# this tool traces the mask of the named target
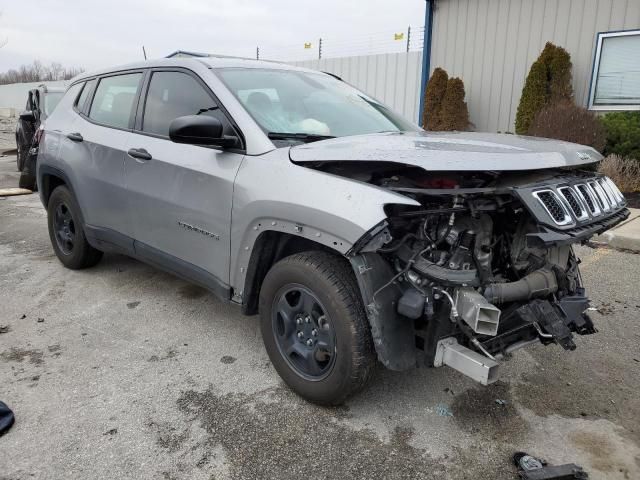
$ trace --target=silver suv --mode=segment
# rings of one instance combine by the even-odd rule
[[[37,177],[53,249],[64,266],[75,269],[93,266],[107,250],[127,254],[205,287],[224,301],[235,303],[247,314],[259,314],[266,351],[279,374],[290,387],[305,398],[323,404],[338,404],[365,384],[378,361],[391,370],[448,365],[486,385],[497,379],[497,365],[520,347],[540,342],[575,349],[574,335],[596,332],[586,312],[588,305],[573,246],[622,221],[629,215],[623,195],[609,179],[580,167],[602,159],[594,149],[569,143],[508,135],[469,133],[426,133],[377,101],[331,75],[268,62],[213,57],[153,61],[81,75],[75,79],[47,122],[39,153]]]

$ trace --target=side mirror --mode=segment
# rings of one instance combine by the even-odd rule
[[[172,141],[176,143],[211,146],[232,147],[237,145],[238,137],[223,135],[223,126],[220,120],[213,117],[201,115],[191,115],[176,118],[171,123],[169,129],[169,136]]]
[[[22,120],[30,122],[34,122],[36,121],[36,117],[34,111],[30,110],[23,111],[25,112],[20,113],[19,118]]]

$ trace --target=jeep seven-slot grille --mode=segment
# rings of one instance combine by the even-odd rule
[[[580,219],[584,218],[586,214],[583,209],[581,205],[573,191],[570,187],[564,187],[559,189],[560,192],[570,206],[572,211],[576,218]]]
[[[577,186],[577,188],[582,198],[586,204],[592,214],[596,214],[597,211],[594,203],[592,198],[586,185],[582,184]]]
[[[566,215],[565,211],[554,193],[550,191],[543,191],[537,193],[538,198],[543,204],[548,212],[557,224],[561,224],[566,222]]]
[[[589,224],[606,221],[613,214],[619,213],[626,205],[624,197],[614,183],[607,177],[593,177],[589,178],[565,179],[563,183],[546,187],[534,187],[529,190],[530,199],[523,198],[530,208],[532,213],[544,223],[551,223],[566,230],[570,227],[581,227],[585,224]],[[535,205],[529,204],[533,200]]]

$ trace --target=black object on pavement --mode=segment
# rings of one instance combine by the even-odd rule
[[[2,436],[5,432],[9,430],[13,424],[15,420],[14,415],[12,411],[4,402],[0,401],[0,436]]]
[[[518,473],[521,479],[526,480],[583,480],[589,478],[587,473],[580,466],[573,464],[568,464],[556,466],[550,466],[544,460],[534,457],[523,452],[518,452],[514,454],[513,460],[518,469]]]

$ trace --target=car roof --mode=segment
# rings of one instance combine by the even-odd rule
[[[145,68],[164,67],[186,67],[193,66],[198,64],[203,65],[211,69],[228,68],[256,68],[311,72],[319,73],[316,71],[281,63],[263,60],[257,60],[239,57],[217,56],[212,55],[207,57],[188,57],[168,58],[138,62],[123,65],[89,72],[85,72],[73,78],[70,83],[74,83],[82,79],[121,71]]]

